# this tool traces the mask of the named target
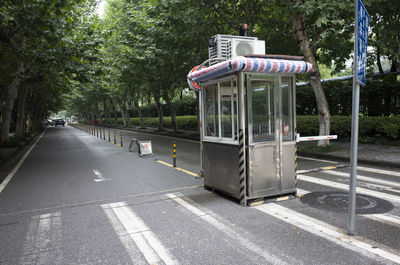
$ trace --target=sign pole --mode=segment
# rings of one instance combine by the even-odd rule
[[[358,0],[355,0],[355,17],[354,34],[355,38],[354,43],[354,50],[353,73],[353,80],[352,103],[352,117],[351,140],[350,167],[350,179],[349,192],[348,215],[348,235],[355,235],[355,220],[356,198],[356,184],[357,168],[358,146],[358,130],[359,108],[359,85],[357,81],[357,63],[358,65],[357,54],[358,40],[357,36],[358,26]]]
[[[357,166],[358,152],[359,113],[360,89],[360,82],[364,85],[366,84],[366,68],[367,48],[369,20],[369,16],[367,11],[361,1],[362,0],[355,0],[355,14],[354,37],[354,50],[353,73],[352,111],[351,147],[350,160],[350,178],[349,193],[348,216],[348,235],[355,235],[355,223],[356,201]]]

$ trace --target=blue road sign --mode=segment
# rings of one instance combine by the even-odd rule
[[[357,9],[357,32],[356,36],[357,46],[357,81],[365,86],[366,83],[366,73],[367,57],[368,37],[369,19],[369,15],[366,9],[361,0],[358,0]]]

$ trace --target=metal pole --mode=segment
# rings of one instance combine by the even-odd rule
[[[121,147],[123,147],[123,136],[122,131],[120,131],[120,135]]]
[[[97,126],[96,130],[97,134],[97,137],[99,137],[99,131]]]
[[[173,146],[173,167],[176,167],[176,144],[174,141]]]
[[[106,130],[107,129],[103,128],[103,140],[106,140]]]
[[[108,141],[111,142],[110,135],[110,128],[108,128]]]
[[[116,130],[114,128],[114,144],[116,144]]]
[[[355,16],[354,35],[355,39],[354,44],[354,50],[353,73],[353,81],[352,104],[352,119],[351,142],[350,165],[350,176],[349,195],[348,218],[348,235],[355,235],[355,221],[356,199],[356,186],[357,168],[358,146],[358,133],[359,111],[359,104],[360,86],[357,80],[357,51],[358,45],[357,41],[358,27],[357,23],[358,13],[358,0],[355,0]]]

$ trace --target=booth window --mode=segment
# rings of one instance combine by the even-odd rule
[[[250,117],[249,117],[252,128],[253,142],[274,141],[275,139],[275,96],[275,79],[267,76],[259,76],[255,75],[253,76],[249,76],[249,87],[250,96],[249,101],[251,105]]]
[[[282,135],[283,141],[293,141],[294,139],[294,135],[293,112],[293,78],[289,77],[282,77],[281,80],[282,102]]]
[[[218,98],[218,84],[213,84],[205,87],[205,112],[204,116],[205,132],[204,134],[207,136],[215,136],[215,137],[219,135],[219,125]]]
[[[237,94],[236,81],[231,79],[229,80],[204,86],[203,89],[204,96],[203,97],[205,103],[203,112],[204,122],[204,132],[205,140],[215,141],[232,142],[237,140]]]

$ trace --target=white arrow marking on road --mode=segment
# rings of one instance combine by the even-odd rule
[[[210,215],[217,215],[210,210],[206,209],[202,210],[199,205],[195,206],[196,203],[189,198],[179,194],[170,193],[170,194],[165,195],[185,208],[198,217],[202,219],[232,239],[240,244],[248,250],[259,256],[264,258],[268,263],[279,264],[288,264],[287,262],[275,255],[268,253],[268,251],[261,248],[249,240],[241,233],[239,233],[230,227],[219,221]],[[300,264],[298,260],[295,264]],[[185,197],[185,200],[181,199]]]
[[[127,206],[125,202],[117,202],[119,203],[106,204],[102,206],[115,230],[121,236],[121,231],[114,225],[118,219],[125,229],[125,234],[128,234],[149,264],[158,264],[162,261],[167,265],[179,264],[175,259],[163,245],[155,235],[139,216],[138,216]],[[131,260],[137,265],[137,257]],[[121,240],[125,247],[127,247],[126,241]],[[126,249],[131,253],[135,250],[130,249]]]
[[[352,237],[348,235],[343,231],[337,227],[331,225],[314,218],[310,217],[287,208],[276,204],[271,203],[269,204],[264,204],[259,206],[255,206],[254,208],[279,219],[285,222],[298,227],[313,234],[338,244],[346,248],[357,252],[375,260],[377,255],[379,256],[397,263],[400,263],[400,257],[390,252],[376,247],[376,244],[372,245],[362,241],[357,237]],[[391,250],[395,253],[397,251]]]
[[[109,179],[104,178],[100,172],[99,171],[95,169],[94,171],[93,169],[93,173],[99,178],[93,180],[96,182],[103,182],[109,180]]]
[[[349,185],[321,179],[305,175],[298,175],[296,179],[300,180],[313,183],[320,185],[338,189],[348,191],[349,187]],[[400,203],[400,196],[393,195],[364,188],[357,187],[356,189],[358,194],[359,193],[364,194],[388,200],[393,202]]]

